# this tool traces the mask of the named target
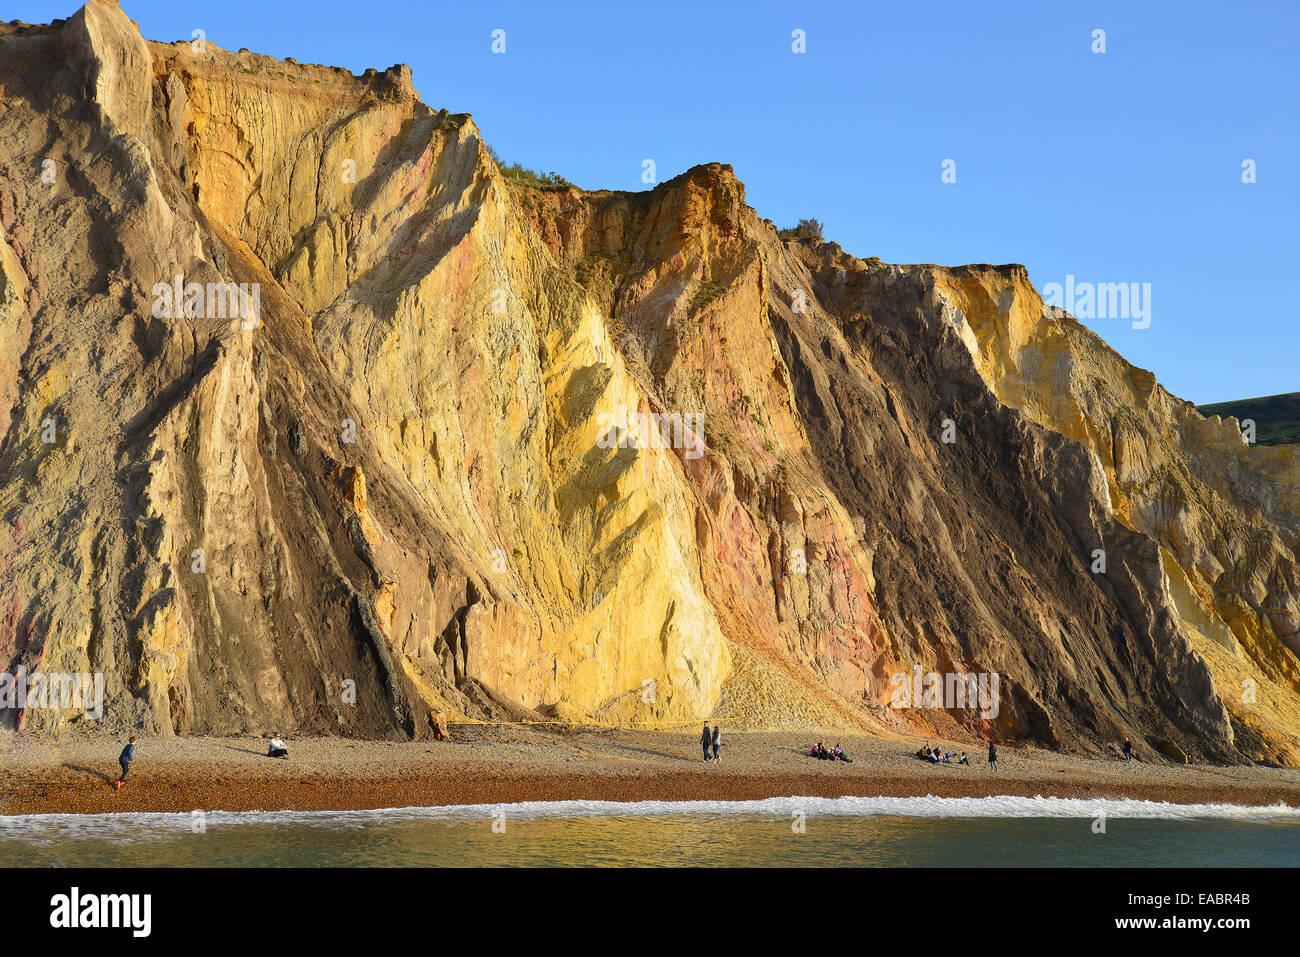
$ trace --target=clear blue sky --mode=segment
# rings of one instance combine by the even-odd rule
[[[499,3],[198,0],[190,3],[123,0],[150,40],[188,39],[197,27],[219,46],[362,70],[405,61],[426,104],[470,114],[504,160],[563,175],[584,188],[641,189],[642,159],[654,158],[660,182],[702,161],[732,163],[758,213],[782,225],[815,216],[847,251],[892,262],[1023,262],[1038,289],[1073,274],[1078,281],[1151,283],[1151,326],[1137,331],[1123,318],[1088,323],[1130,361],[1153,370],[1173,393],[1200,403],[1300,390],[1300,338],[1296,302],[1300,196],[1300,2],[905,3]],[[77,3],[11,0],[5,16],[36,23],[71,15]],[[941,183],[943,160],[956,160],[957,183]],[[490,52],[494,29],[506,30],[506,54]],[[1242,184],[1242,161],[1257,163],[1257,183]],[[805,30],[807,53],[791,52],[794,29]],[[1091,52],[1095,29],[1105,30],[1106,53]]]

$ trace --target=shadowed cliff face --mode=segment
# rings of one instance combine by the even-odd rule
[[[1118,522],[1156,542],[1172,604],[1196,650],[1212,668],[1235,726],[1239,751],[1260,758],[1297,760],[1295,729],[1300,718],[1300,673],[1296,658],[1300,642],[1300,446],[1250,446],[1236,420],[1204,417],[1190,404],[1168,394],[1148,372],[1130,366],[1081,325],[1044,305],[1023,280],[997,282],[970,269],[937,271],[941,298],[968,345],[980,374],[1000,400],[1023,411],[1027,417],[1072,438],[1093,452],[1105,472],[1106,496]]]
[[[729,166],[702,166],[642,194],[529,189],[502,179],[470,118],[424,107],[404,66],[365,75],[187,44],[148,44],[114,4],[96,0],[60,27],[0,27],[0,542],[4,542],[0,668],[105,674],[105,714],[94,728],[198,732],[293,729],[377,736],[429,734],[430,715],[655,723],[715,718],[734,726],[810,726],[958,732],[1086,750],[1127,735],[1199,758],[1297,760],[1297,457],[1293,447],[1244,448],[1231,425],[1203,419],[1066,317],[1048,317],[1021,267],[899,267],[849,257],[832,244],[784,241],[749,208]],[[993,708],[910,699],[914,671],[998,677]],[[72,708],[2,712],[29,731],[89,724]]]

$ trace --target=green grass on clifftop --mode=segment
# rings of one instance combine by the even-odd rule
[[[1239,420],[1252,418],[1256,424],[1258,445],[1300,444],[1300,392],[1286,394],[1216,403],[1197,407],[1203,415],[1218,415],[1222,417],[1235,417]]]

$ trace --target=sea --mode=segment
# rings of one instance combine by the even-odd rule
[[[553,866],[680,867],[932,867],[1278,867],[1300,865],[1300,809],[1284,806],[1188,805],[1132,800],[1093,800],[1003,796],[976,798],[905,797],[777,798],[750,801],[620,802],[569,801],[345,811],[319,811],[63,814],[0,816],[0,867],[394,867],[549,867]]]

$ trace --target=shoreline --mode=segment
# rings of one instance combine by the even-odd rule
[[[801,753],[807,741],[834,737],[774,731],[726,735],[720,764],[705,763],[692,735],[599,729],[553,732],[484,726],[456,727],[452,742],[381,742],[326,738],[289,739],[290,761],[267,758],[259,738],[195,738],[141,739],[127,785],[116,791],[118,741],[84,739],[71,742],[10,741],[0,749],[0,815],[224,811],[322,811],[458,805],[496,805],[535,801],[733,801],[780,797],[981,797],[1004,796],[1143,800],[1181,804],[1300,805],[1300,771],[1254,767],[1178,766],[999,747],[999,769],[991,772],[977,743],[937,744],[971,754],[972,765],[932,765],[913,756],[920,743],[902,739],[842,738],[855,763],[820,761]]]
[[[233,795],[225,783],[211,783],[164,770],[134,779],[119,793],[106,785],[69,789],[54,797],[41,785],[19,785],[5,803],[4,815],[79,814],[214,811],[298,811],[367,810],[462,805],[487,807],[528,802],[597,801],[632,803],[643,801],[736,801],[786,797],[898,797],[979,798],[1004,796],[1091,799],[1128,799],[1184,805],[1211,804],[1300,807],[1300,795],[1293,789],[1266,787],[1158,787],[1097,788],[1076,780],[1036,783],[1008,782],[928,782],[923,778],[882,778],[870,785],[813,780],[797,776],[758,777],[723,774],[710,779],[687,773],[600,779],[571,775],[518,776],[469,780],[453,773],[354,780],[342,789],[337,781],[304,779],[287,784],[281,780],[240,780]]]

